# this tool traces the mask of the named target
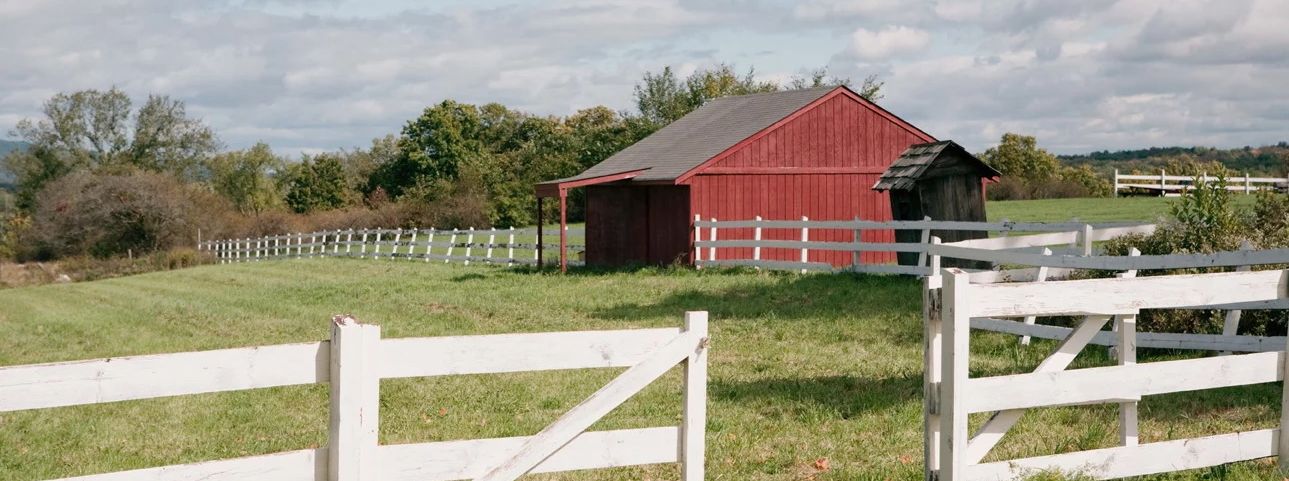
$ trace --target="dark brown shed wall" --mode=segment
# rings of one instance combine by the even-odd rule
[[[668,264],[677,260],[687,263],[690,246],[689,199],[687,186],[598,185],[586,187],[587,208],[586,227],[586,262],[594,266],[619,266],[635,264]]]

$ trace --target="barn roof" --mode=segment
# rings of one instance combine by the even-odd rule
[[[997,178],[1000,173],[956,143],[950,140],[912,145],[897,158],[882,175],[872,188],[874,190],[899,190],[911,188],[920,180],[963,171],[952,168],[953,172],[941,171],[940,168],[955,164],[960,165],[965,162],[968,168],[975,170],[982,178]]]
[[[646,169],[632,180],[639,181],[657,181],[674,180],[738,143],[841,87],[819,87],[807,89],[724,97],[711,100],[699,108],[574,177],[545,182],[544,184],[561,183],[608,176],[613,174]]]

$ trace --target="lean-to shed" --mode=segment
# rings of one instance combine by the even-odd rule
[[[928,216],[931,220],[952,221],[986,221],[984,180],[1000,177],[1000,173],[951,140],[912,145],[897,158],[871,188],[876,191],[890,191],[891,216],[895,220],[921,220]],[[970,231],[932,231],[932,235],[939,236],[944,243],[986,237],[988,232]],[[919,242],[920,231],[901,230],[895,232],[896,242]],[[900,264],[916,265],[918,253],[899,253]]]
[[[689,114],[574,177],[537,184],[537,199],[557,197],[564,206],[569,188],[586,187],[586,264],[604,265],[692,263],[695,216],[725,220],[747,220],[760,216],[768,220],[797,220],[806,215],[812,220],[891,219],[885,195],[869,189],[889,164],[911,145],[936,140],[931,136],[845,87],[837,86],[719,98],[709,102]],[[809,261],[847,265],[852,261],[848,252],[811,251]],[[810,240],[846,242],[854,241],[851,231],[822,230]],[[797,260],[798,250],[767,249],[761,254],[767,260]],[[751,229],[721,229],[723,239],[751,238]],[[764,238],[789,240],[798,234],[786,230],[767,230]],[[891,232],[865,231],[864,241],[890,241]],[[751,258],[751,248],[729,248],[728,256]],[[864,254],[870,262],[880,254]]]

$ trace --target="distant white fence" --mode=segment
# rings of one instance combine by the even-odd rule
[[[696,219],[694,260],[697,266],[746,266],[768,269],[803,271],[882,273],[927,276],[933,273],[928,264],[928,255],[994,262],[1027,264],[1023,262],[1010,262],[1013,256],[1040,251],[1043,246],[1059,246],[1057,253],[1089,256],[1094,253],[1093,243],[1132,233],[1150,234],[1156,227],[1152,224],[1134,224],[1116,223],[1092,224],[1077,222],[1055,223],[1011,222],[919,221],[813,221],[804,217],[800,220],[765,220],[758,216],[754,219],[726,221]],[[862,239],[866,231],[891,232],[895,230],[921,231],[917,243],[818,240],[822,238]],[[932,246],[932,232],[941,230],[991,232],[1001,236]],[[863,253],[919,253],[919,262],[916,266],[864,262]],[[832,262],[810,261],[810,252],[848,253],[849,262],[841,267]],[[750,238],[730,238],[729,231],[734,229],[751,230]],[[732,254],[731,248],[752,251],[744,255]],[[795,240],[783,240],[783,231],[788,231]],[[770,238],[770,231],[777,231],[779,239]],[[772,249],[779,252],[773,256],[769,255]]]
[[[1157,195],[1176,195],[1193,187],[1197,176],[1169,175],[1161,168],[1159,175],[1136,175],[1122,174],[1116,169],[1113,176],[1114,195],[1119,195],[1120,191],[1130,191],[1135,189],[1153,193]],[[1289,182],[1289,178],[1261,177],[1251,177],[1246,174],[1240,177],[1227,177],[1227,190],[1241,192],[1248,194],[1261,190],[1274,190],[1283,189]],[[1199,178],[1206,182],[1215,182],[1219,177],[1200,174]]]
[[[684,481],[703,480],[705,434],[708,330],[706,312],[688,312],[683,328],[492,335],[426,338],[380,339],[380,327],[337,315],[330,341],[32,365],[0,367],[0,412],[302,384],[330,383],[330,425],[328,447],[240,458],[68,478],[77,481],[231,481],[235,480],[430,481],[462,480],[511,481],[525,474],[679,462]],[[624,372],[535,436],[390,445],[378,444],[380,379],[553,370],[628,367]],[[680,426],[587,432],[589,426],[678,364],[684,364],[684,412]]]
[[[1285,391],[1280,427],[1276,428],[1138,444],[1137,403],[1142,396],[1283,381],[1287,362],[1284,342],[1273,352],[1137,364],[1136,317],[1141,309],[1176,309],[1249,305],[1286,307],[1289,271],[1244,272],[1010,284],[972,284],[972,274],[958,269],[944,270],[942,288],[926,290],[925,317],[925,426],[926,480],[979,481],[1016,480],[1046,469],[1081,473],[1099,480],[1153,474],[1277,456],[1282,470],[1289,466],[1289,391]],[[1118,447],[980,463],[1027,409],[1102,403],[1119,404],[1120,443]],[[970,331],[980,319],[1084,314],[1085,318],[1032,374],[969,378]],[[1115,324],[1114,343],[1118,350],[1118,366],[1066,370],[1078,353],[1096,337],[1108,334],[1100,331],[1112,318]],[[967,417],[974,413],[995,413],[971,436]]]
[[[199,250],[210,252],[221,263],[312,257],[338,257],[377,258],[470,263],[475,262],[511,265],[535,265],[538,261],[537,229],[472,229],[353,229],[286,234],[253,238],[214,240],[200,243]],[[543,246],[548,254],[542,261],[547,264],[558,264],[559,243],[544,242],[552,238],[557,240],[561,231],[557,229],[545,229],[543,233]],[[570,229],[566,231],[573,240],[584,239],[584,229]],[[570,252],[584,252],[584,244],[569,244]],[[578,259],[570,264],[581,264]]]

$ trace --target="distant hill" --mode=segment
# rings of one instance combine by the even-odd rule
[[[1108,173],[1116,168],[1122,173],[1134,171],[1155,172],[1170,165],[1187,164],[1200,164],[1217,162],[1237,173],[1268,176],[1284,176],[1289,165],[1289,142],[1281,142],[1274,145],[1225,149],[1210,147],[1153,147],[1145,149],[1114,151],[1099,151],[1086,154],[1057,156],[1062,162],[1072,165],[1089,165],[1095,170]]]

